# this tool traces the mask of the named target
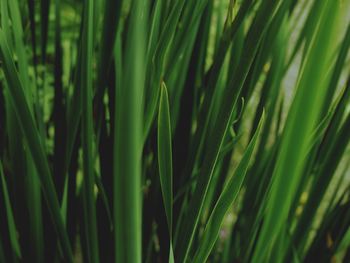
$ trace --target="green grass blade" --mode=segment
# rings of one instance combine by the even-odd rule
[[[97,103],[97,122],[99,126],[102,113],[103,105],[103,97],[110,67],[113,55],[113,49],[115,44],[116,36],[120,22],[120,18],[123,4],[122,0],[114,1],[116,0],[106,0],[105,3],[104,10],[102,34],[101,39],[101,44],[98,63],[97,88],[95,99]]]
[[[159,106],[158,123],[158,157],[159,173],[160,179],[163,198],[163,202],[165,207],[166,215],[169,230],[170,242],[170,247],[169,262],[174,262],[174,258],[172,244],[172,223],[173,213],[172,209],[173,203],[173,184],[172,151],[172,146],[171,125],[169,105],[168,95],[166,87],[163,82],[161,90]]]
[[[14,106],[19,123],[38,171],[43,190],[50,209],[57,233],[60,239],[60,243],[67,261],[72,262],[72,253],[67,234],[66,233],[60,211],[60,208],[55,189],[51,176],[51,172],[48,164],[43,146],[37,130],[35,126],[35,123],[26,100],[25,94],[23,90],[23,86],[19,77],[13,60],[10,51],[6,42],[4,32],[0,28],[0,56],[3,62],[3,69],[9,85],[8,89]]]
[[[339,83],[342,72],[343,67],[344,69],[344,64],[346,60],[347,56],[349,52],[350,44],[350,23],[349,23],[341,45],[335,65],[332,74],[329,84],[329,90],[327,95],[326,96],[328,102],[326,104],[325,102],[324,111],[326,112],[332,101],[333,95],[332,96],[333,91],[332,87],[337,87],[338,82]]]
[[[9,233],[11,245],[13,250],[15,254],[20,260],[21,256],[21,251],[19,243],[17,237],[17,232],[14,218],[8,191],[6,182],[5,178],[1,161],[0,162],[0,172],[2,188],[2,192],[3,192],[6,209],[6,213]]]
[[[10,32],[10,26],[9,11],[8,4],[7,0],[1,0],[0,3],[0,7],[1,7],[0,11],[1,17],[1,27],[2,27],[7,39],[9,47],[12,48],[13,46],[13,44]]]
[[[101,178],[95,175],[95,179],[96,185],[98,189],[98,194],[101,195],[101,198],[107,214],[110,226],[111,231],[113,228],[113,224],[112,213],[109,205],[109,201],[107,196],[106,191],[103,186],[101,179]]]
[[[182,10],[186,1],[180,0],[175,3],[169,16],[164,26],[154,53],[150,58],[148,70],[150,70],[150,80],[148,88],[145,94],[146,98],[145,119],[144,138],[146,138],[151,128],[152,123],[156,113],[157,103],[159,95],[159,87],[161,84],[161,80],[163,72],[165,57],[175,33],[176,27],[178,23]]]
[[[142,138],[143,122],[142,113],[143,105],[142,101],[144,88],[145,72],[145,60],[144,56],[146,48],[145,31],[146,17],[141,15],[148,12],[147,6],[142,0],[135,0],[132,4],[128,30],[126,37],[126,47],[122,63],[123,64],[121,80],[122,85],[116,87],[115,113],[114,156],[114,181],[113,185],[114,197],[114,202],[115,250],[116,262],[135,263],[141,263],[141,220],[142,214],[141,191],[141,171]]]
[[[310,135],[315,126],[317,118],[319,117],[327,87],[324,80],[327,70],[327,63],[330,58],[332,50],[332,43],[331,39],[335,36],[334,29],[336,25],[336,18],[340,5],[339,1],[324,1],[323,4],[324,11],[321,25],[312,38],[312,42],[309,50],[306,56],[296,95],[287,118],[286,125],[283,135],[281,148],[278,155],[274,172],[274,179],[267,207],[266,216],[254,252],[252,262],[260,262],[266,260],[267,254],[275,242],[278,234],[287,218],[289,208],[291,204],[294,192],[300,180],[304,163],[304,154],[307,149]],[[325,57],[321,62],[318,60],[321,55]]]
[[[212,111],[213,105],[212,99],[214,95],[216,89],[215,88],[219,80],[222,67],[223,67],[227,51],[228,51],[232,40],[235,40],[237,33],[241,33],[243,31],[239,31],[242,26],[244,19],[247,15],[252,3],[252,0],[248,0],[243,2],[243,4],[240,8],[238,13],[234,20],[230,26],[223,34],[221,42],[214,57],[214,61],[210,68],[206,74],[203,85],[204,84],[209,87],[207,91],[204,96],[203,106],[201,108],[198,118],[198,128],[196,129],[196,133],[194,137],[196,140],[194,143],[194,147],[197,153],[190,156],[189,166],[188,170],[193,171],[197,157],[202,151],[203,145],[203,141],[206,139],[209,122],[210,121],[209,117]]]
[[[39,262],[43,261],[44,250],[43,247],[44,242],[43,237],[42,209],[41,200],[41,193],[40,184],[31,154],[23,145],[25,141],[21,143],[12,144],[11,148],[22,156],[23,166],[15,171],[23,182],[24,191],[22,199],[19,197],[25,206],[31,206],[31,211],[28,215],[28,223],[18,228],[22,230],[23,226],[28,229],[28,233],[34,241],[26,249],[30,253],[34,260]],[[24,40],[24,36],[25,36],[22,25],[22,19],[20,12],[20,6],[18,1],[8,1],[3,0],[2,4],[6,10],[8,4],[9,11],[9,15],[5,9],[3,13],[4,32],[7,38],[13,39],[13,52],[17,55],[18,71],[19,77],[24,85],[24,91],[29,108],[32,114],[34,107],[39,108],[38,104],[33,104],[33,92],[35,88],[29,76],[29,63],[27,51]],[[9,134],[9,137],[15,136],[10,140],[14,141],[18,140],[18,134],[22,137],[22,133],[18,130],[16,131]],[[17,122],[15,115],[12,109],[10,109],[12,117],[16,119],[12,120]],[[41,123],[41,119],[37,117],[37,123]],[[13,125],[19,128],[18,123]],[[7,24],[11,22],[12,28]],[[24,232],[22,235],[27,236]],[[27,253],[24,251],[23,255]]]
[[[279,1],[270,1],[268,2],[264,2],[262,9],[258,13],[256,19],[249,32],[247,38],[247,43],[251,43],[244,51],[241,61],[242,65],[231,80],[230,83],[230,87],[235,86],[237,89],[228,89],[218,115],[219,116],[214,125],[216,129],[209,140],[209,146],[201,169],[201,173],[194,192],[193,197],[189,205],[188,212],[186,219],[180,229],[179,235],[184,238],[176,244],[175,255],[178,261],[186,261],[187,255],[192,242],[194,233],[196,229],[203,204],[208,188],[217,160],[225,134],[230,123],[231,117],[236,105],[238,98],[237,90],[241,90],[258,48],[256,43],[260,41],[276,10],[279,5]]]
[[[298,246],[299,251],[302,251],[303,249],[302,245],[307,238],[310,231],[311,226],[315,219],[316,213],[318,209],[321,205],[326,191],[328,189],[335,172],[350,140],[348,134],[350,127],[350,115],[348,115],[336,138],[336,140],[332,146],[331,144],[330,151],[327,153],[328,157],[322,165],[321,163],[321,168],[319,172],[319,178],[315,178],[316,182],[309,191],[310,195],[308,199],[294,234],[295,241]]]
[[[84,197],[84,212],[85,236],[87,239],[87,254],[90,261],[95,263],[99,262],[99,253],[97,229],[95,200],[94,189],[95,184],[94,165],[94,148],[92,103],[92,81],[93,75],[92,71],[94,39],[94,34],[93,30],[94,26],[94,2],[90,0],[86,2],[83,23],[82,52],[81,87],[82,113],[82,137],[83,159],[83,167],[84,177],[83,181]]]
[[[160,262],[196,263],[209,262],[314,262],[318,256],[325,260],[350,258],[350,250],[335,251],[346,236],[350,221],[349,183],[347,178],[349,155],[350,99],[349,60],[350,36],[350,1],[338,0],[105,0],[0,0],[0,163],[4,170],[0,177],[0,196],[2,207],[0,261],[67,262],[119,262],[123,263]]]
[[[230,178],[222,192],[214,208],[206,225],[200,244],[194,257],[193,262],[200,263],[206,261],[218,237],[221,225],[227,212],[230,208],[235,200],[240,190],[244,180],[258,137],[259,136],[264,117],[264,113],[260,120],[259,124],[253,137],[251,141],[247,147],[241,160],[233,176]]]
[[[162,85],[159,105],[158,124],[158,157],[159,173],[162,191],[164,203],[169,230],[170,236],[172,231],[172,208],[173,198],[172,179],[173,175],[172,162],[172,142],[171,129],[168,96],[167,90],[164,82]]]
[[[156,0],[152,11],[150,23],[150,33],[148,45],[147,50],[147,60],[149,60],[153,58],[149,56],[154,54],[157,42],[159,39],[160,32],[161,28],[161,20],[162,10],[164,5],[164,1],[158,0]]]

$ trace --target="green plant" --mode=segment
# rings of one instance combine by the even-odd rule
[[[349,179],[350,99],[349,49],[350,45],[350,2],[346,0],[154,0],[150,1],[74,0],[37,1],[0,0],[0,262],[223,262],[350,262],[350,183]]]

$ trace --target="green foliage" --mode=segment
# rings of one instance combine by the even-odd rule
[[[349,50],[350,46],[350,2],[342,0],[155,0],[148,1],[76,0],[34,1],[0,0],[0,262],[185,262],[350,262],[350,182],[349,178],[350,102]]]

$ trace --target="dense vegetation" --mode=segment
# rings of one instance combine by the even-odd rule
[[[100,0],[0,0],[0,262],[116,262],[120,263],[159,262],[254,262],[350,262],[350,183],[349,179],[350,99],[349,49],[350,45],[350,0]]]

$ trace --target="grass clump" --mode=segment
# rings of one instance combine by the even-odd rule
[[[0,262],[223,262],[350,262],[350,183],[349,179],[350,99],[349,51],[350,43],[350,2],[340,0],[210,0],[154,0],[150,1],[74,0],[36,1],[0,0],[0,248]]]

